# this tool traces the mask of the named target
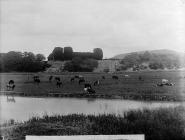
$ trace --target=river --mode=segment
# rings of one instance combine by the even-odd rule
[[[162,107],[162,108],[169,107],[173,107],[178,106],[184,104],[181,102],[156,102],[136,101],[131,100],[109,99],[98,99],[66,98],[43,98],[23,97],[19,97],[17,96],[13,98],[9,97],[8,101],[6,96],[0,96],[0,104],[1,102],[0,111],[0,123],[4,122],[8,120],[13,119],[16,121],[25,121],[32,117],[33,116],[42,116],[45,114],[52,115],[56,114],[65,115],[74,113],[93,114],[95,115],[100,114],[120,114],[120,115],[127,111],[132,110],[148,108],[146,109],[152,109]]]

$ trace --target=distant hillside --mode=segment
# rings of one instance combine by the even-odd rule
[[[120,63],[121,63],[120,69],[123,70],[129,70],[127,69],[136,70],[155,69],[155,70],[160,69],[178,69],[184,67],[185,67],[185,53],[178,52],[164,49],[162,50],[143,51],[137,52],[128,53],[124,54],[117,55],[112,59],[122,59]]]
[[[153,54],[169,55],[173,54],[172,55],[176,54],[174,55],[180,55],[182,57],[184,54],[185,56],[185,53],[182,53],[171,50],[163,49],[159,49],[161,50],[155,50],[147,51],[149,50],[143,51],[142,51],[127,53],[119,54],[111,58],[114,59],[122,59],[126,56],[128,55],[137,53],[138,54],[144,54],[146,51]]]

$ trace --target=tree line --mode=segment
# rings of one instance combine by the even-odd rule
[[[71,47],[63,47],[65,48],[59,47],[55,47],[51,54],[48,56],[48,60],[59,61],[71,60],[76,57],[82,58],[85,59],[89,59],[102,60],[103,56],[103,52],[101,48],[96,48],[92,51],[94,52],[73,52],[73,48]]]
[[[11,51],[7,53],[1,53],[0,56],[0,72],[33,72],[44,71],[49,65],[43,60],[45,60],[45,56],[42,54],[35,54],[31,52],[21,52]]]
[[[181,65],[179,56],[175,54],[159,54],[151,53],[147,51],[145,51],[145,52],[141,54],[137,53],[132,53],[124,57],[121,62],[121,70],[126,70],[130,68],[133,68],[133,70],[148,69],[148,68],[151,69],[155,70],[159,69],[163,69],[167,68],[168,69],[179,68]]]

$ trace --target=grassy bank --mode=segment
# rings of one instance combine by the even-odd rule
[[[48,92],[49,93],[57,93],[59,97],[82,97],[103,98],[119,98],[139,100],[163,100],[156,97],[149,98],[147,97],[140,97],[140,95],[146,95],[150,96],[157,95],[161,95],[161,96],[165,95],[169,96],[170,100],[182,99],[185,97],[181,97],[185,94],[185,87],[183,83],[185,83],[185,72],[173,71],[153,71],[151,72],[127,72],[120,74],[116,74],[119,78],[119,80],[111,79],[114,74],[96,73],[81,73],[79,74],[84,76],[87,83],[91,83],[93,85],[93,81],[100,79],[100,85],[98,86],[93,86],[96,92],[96,95],[87,95],[83,94],[83,90],[84,86],[79,84],[77,79],[71,83],[70,80],[71,77],[79,73],[69,73],[54,75],[52,76],[59,76],[63,82],[63,86],[59,88],[56,87],[56,82],[52,80],[52,83],[49,83],[49,77],[51,74],[42,73],[38,74],[40,78],[41,82],[39,85],[33,83],[33,78],[34,73],[27,74],[25,73],[1,73],[0,76],[1,81],[0,82],[0,87],[1,91],[6,91],[6,85],[11,78],[15,81],[16,86],[14,91],[15,91],[17,95],[32,96],[48,96]],[[170,86],[156,87],[156,83],[161,82],[161,79],[167,79],[171,82],[176,84],[174,86]],[[137,80],[140,75],[143,79],[143,81]],[[100,78],[104,75],[106,79],[104,81]],[[124,75],[129,75],[129,77],[124,77]],[[50,94],[49,96],[56,96]],[[124,96],[129,95],[126,97]],[[162,98],[164,97],[159,97]]]
[[[181,107],[177,107],[175,108],[160,109],[152,110],[134,111],[130,111],[126,113],[122,116],[110,115],[103,115],[95,116],[91,115],[75,114],[64,116],[49,116],[45,115],[43,118],[35,117],[32,118],[28,121],[23,123],[17,124],[9,124],[1,126],[1,130],[6,139],[13,139],[18,140],[22,139],[23,140],[25,135],[98,135],[102,134],[106,135],[113,134],[145,134],[147,140],[185,140],[185,120],[184,115],[185,109]]]

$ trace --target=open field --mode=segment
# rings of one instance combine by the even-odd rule
[[[33,83],[33,77],[34,73],[26,74],[28,73],[1,73],[0,76],[1,81],[0,85],[1,91],[6,91],[6,85],[10,79],[15,81],[16,86],[14,91],[18,93],[24,93],[24,96],[48,96],[48,93],[57,93],[57,96],[80,97],[88,97],[117,98],[122,97],[125,95],[135,95],[134,99],[140,99],[139,95],[144,95],[148,96],[155,95],[164,95],[175,96],[173,100],[184,99],[185,91],[185,71],[150,71],[148,72],[127,72],[118,74],[96,73],[66,73],[58,75],[61,79],[63,83],[63,86],[59,88],[56,87],[56,81],[54,80],[50,84],[48,79],[51,74],[42,73],[38,74],[40,78],[41,82],[39,85]],[[95,89],[96,93],[95,95],[85,95],[83,92],[84,84],[79,85],[77,79],[71,83],[70,80],[71,77],[78,74],[83,75],[87,83],[91,83],[93,85],[93,81],[100,79],[100,86],[93,86],[93,89]],[[170,86],[156,87],[156,84],[161,82],[161,79],[167,79],[171,82],[176,84],[174,86]],[[116,75],[120,78],[118,80],[112,79],[112,75]],[[138,80],[139,75],[142,77],[143,81]],[[106,79],[104,80],[100,78],[103,74]],[[124,75],[129,75],[129,77],[124,77]],[[131,98],[129,97],[123,97],[126,98]]]
[[[98,115],[100,116],[78,114],[74,114],[63,116],[56,115],[54,116],[50,116],[46,115],[42,118],[36,117],[31,118],[30,120],[23,123],[15,123],[5,124],[1,126],[1,131],[3,136],[7,139],[21,140],[25,139],[24,135],[101,135],[101,134],[105,135],[128,134],[145,134],[146,140],[185,140],[185,132],[184,130],[185,126],[185,122],[184,113],[185,111],[183,107],[175,107],[177,108],[172,108],[149,110],[144,110],[130,111],[126,113],[122,116],[111,115]]]

